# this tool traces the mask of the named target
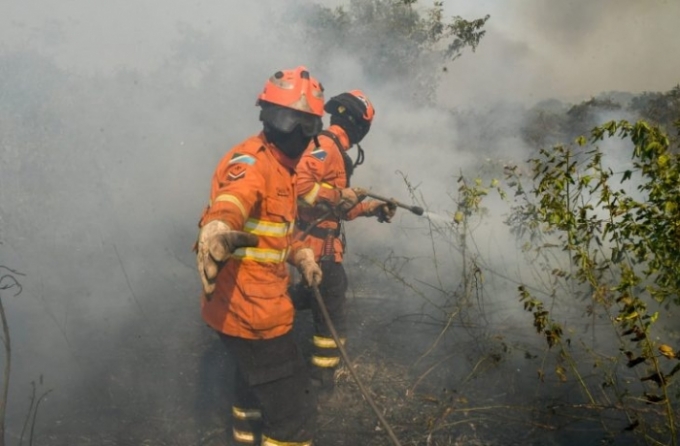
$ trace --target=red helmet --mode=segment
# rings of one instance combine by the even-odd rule
[[[256,104],[262,107],[262,111],[260,117],[262,121],[285,133],[292,131],[297,125],[301,125],[303,132],[308,135],[315,135],[322,129],[322,123],[321,118],[324,112],[323,107],[324,103],[323,86],[316,79],[312,77],[304,66],[300,66],[292,70],[277,71],[266,83],[262,92],[258,97]]]

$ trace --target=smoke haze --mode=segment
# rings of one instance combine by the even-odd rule
[[[7,2],[0,13],[0,264],[21,272],[22,294],[14,298],[2,293],[12,335],[13,356],[8,425],[10,438],[18,438],[28,406],[30,383],[44,377],[44,389],[55,389],[45,401],[39,420],[48,431],[84,416],[94,413],[101,431],[121,432],[150,413],[168,415],[168,419],[150,421],[161,431],[179,422],[175,408],[193,404],[208,424],[218,424],[211,409],[219,406],[221,350],[201,321],[198,308],[199,283],[191,250],[200,214],[206,203],[213,168],[227,149],[260,129],[254,102],[267,77],[279,69],[305,65],[325,85],[327,97],[355,87],[367,92],[377,108],[375,124],[363,143],[368,158],[352,182],[410,203],[407,181],[430,210],[445,216],[453,209],[459,174],[476,171],[489,158],[520,161],[528,150],[517,134],[521,110],[546,98],[580,101],[605,90],[665,91],[677,83],[680,71],[679,4],[675,2],[590,1],[453,1],[445,3],[445,13],[471,19],[491,14],[486,33],[475,54],[468,51],[443,74],[436,105],[416,106],[379,80],[371,77],[351,48],[336,49],[320,61],[300,24],[288,27],[284,18],[306,13],[313,1],[200,1],[122,0],[114,2],[75,0]],[[430,256],[429,223],[402,210],[390,226],[363,219],[349,225],[350,264],[363,255],[379,257],[391,249],[398,256]],[[513,247],[495,223],[482,226],[484,252]],[[472,116],[463,127],[452,109]],[[129,403],[137,404],[138,412],[129,414],[120,409]],[[511,255],[498,257],[502,264],[515,262]]]
[[[506,99],[531,104],[550,97],[578,102],[605,91],[625,91],[635,93],[646,91],[666,91],[679,82],[680,66],[680,43],[675,31],[680,15],[680,4],[672,1],[649,2],[606,0],[593,2],[585,0],[571,0],[556,2],[545,0],[533,0],[518,2],[507,2],[500,0],[485,0],[474,2],[455,1],[445,2],[447,12],[467,17],[491,14],[487,35],[475,54],[463,58],[452,65],[448,78],[441,87],[446,103],[467,105]]]

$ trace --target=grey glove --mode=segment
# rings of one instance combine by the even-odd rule
[[[384,202],[376,200],[365,203],[366,209],[364,215],[369,216],[373,216],[377,217],[378,221],[382,223],[385,222],[390,223],[392,218],[395,216],[397,207],[394,203],[390,202]]]
[[[318,264],[316,263],[313,251],[309,248],[302,248],[295,253],[293,260],[293,262],[300,272],[309,286],[319,286],[322,280],[322,271]]]
[[[204,225],[199,232],[197,247],[197,263],[199,275],[201,278],[204,291],[207,297],[215,290],[215,280],[220,268],[229,258],[236,249],[243,247],[253,247],[258,245],[258,238],[256,235],[240,231],[233,231],[225,222],[218,220],[213,220]]]
[[[337,209],[343,213],[348,211],[354,207],[366,197],[366,192],[364,189],[356,187],[358,188],[346,188],[340,190],[340,199],[337,205]]]

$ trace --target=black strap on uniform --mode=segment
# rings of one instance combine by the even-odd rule
[[[310,223],[298,218],[296,221],[296,225],[297,225],[299,229],[314,237],[319,238],[325,239],[327,236],[338,237],[341,235],[341,226],[339,223],[337,228],[320,228],[315,226],[310,228],[311,223]]]
[[[346,173],[347,184],[346,187],[350,187],[350,181],[354,171],[355,167],[363,163],[364,159],[364,152],[362,148],[358,145],[357,146],[359,151],[358,153],[357,160],[353,161],[349,155],[345,151],[338,137],[333,133],[327,130],[322,130],[319,134],[330,138],[334,142],[340,153],[343,159]]]
[[[323,130],[318,134],[330,138],[336,146],[343,159],[346,176],[346,187],[350,187],[351,176],[353,175],[355,167],[362,164],[364,160],[364,152],[360,145],[357,144],[358,150],[357,160],[354,162],[344,149],[337,135],[327,130]],[[340,238],[344,248],[346,245],[346,241],[343,224],[339,218],[337,221],[338,225],[336,229],[318,228],[305,229],[304,226],[305,223],[298,219],[298,225],[302,230],[315,237],[328,240],[329,237]],[[322,256],[322,261],[326,258],[333,260],[334,256]]]

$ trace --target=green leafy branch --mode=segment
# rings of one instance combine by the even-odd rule
[[[515,168],[506,169],[506,178],[520,200],[506,221],[516,235],[528,239],[528,248],[538,253],[553,250],[566,253],[570,261],[567,269],[557,267],[552,270],[553,276],[576,296],[579,289],[589,300],[588,311],[591,315],[599,308],[611,321],[618,334],[629,369],[645,363],[649,372],[639,378],[640,382],[656,385],[660,393],[644,392],[644,400],[649,403],[662,404],[665,410],[666,429],[676,445],[675,415],[668,389],[671,379],[680,369],[678,364],[666,374],[658,358],[678,359],[671,346],[656,343],[651,333],[660,313],[650,311],[648,307],[652,302],[680,304],[680,237],[680,159],[669,151],[669,139],[659,128],[643,122],[612,121],[594,129],[589,140],[581,136],[574,148],[561,146],[540,150],[538,157],[530,160],[532,188],[527,192]],[[545,337],[549,347],[559,344],[563,328],[552,321],[542,302],[532,297],[524,288],[520,286],[520,299],[525,309],[533,314],[535,329]],[[617,136],[633,143],[631,168],[615,173],[603,163],[612,156],[594,144]],[[634,183],[635,194],[628,192],[619,184]]]

